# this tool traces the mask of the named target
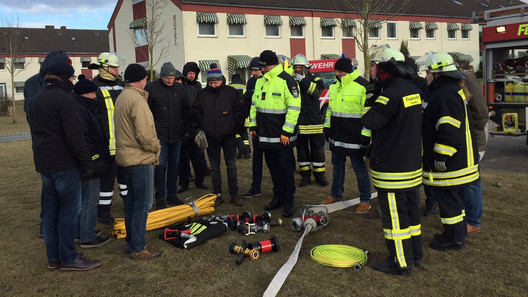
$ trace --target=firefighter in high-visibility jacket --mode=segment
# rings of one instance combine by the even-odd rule
[[[420,266],[423,257],[420,218],[420,203],[419,188],[422,183],[421,146],[422,99],[417,90],[410,81],[408,76],[410,72],[406,69],[404,55],[398,51],[384,46],[370,49],[370,57],[374,75],[373,79],[381,85],[381,92],[377,98],[373,98],[373,106],[364,108],[362,120],[364,126],[372,131],[372,139],[371,150],[368,155],[370,160],[371,174],[374,186],[378,191],[379,207],[386,244],[389,254],[387,261],[373,264],[373,269],[390,274],[411,274],[413,266]]]
[[[264,76],[257,80],[250,110],[250,133],[252,137],[258,137],[260,147],[264,153],[267,166],[269,168],[273,183],[273,200],[265,206],[265,210],[273,210],[283,206],[283,217],[289,217],[293,215],[294,204],[295,182],[294,176],[295,162],[293,154],[293,147],[297,137],[295,131],[300,111],[301,102],[297,83],[293,77],[284,71],[278,60],[277,55],[272,50],[265,50],[260,54],[259,63]]]
[[[114,120],[114,105],[117,98],[123,90],[123,80],[119,74],[120,58],[116,53],[104,52],[98,56],[97,63],[93,63],[88,67],[91,69],[97,69],[99,73],[92,81],[100,88],[96,93],[99,109],[98,117],[102,125],[104,134],[108,138],[110,157],[110,164],[112,169],[107,176],[101,178],[100,187],[100,198],[97,210],[98,220],[104,224],[113,224],[114,220],[111,214],[111,207],[115,180],[117,179],[120,196],[125,199],[128,191],[124,172],[117,165],[115,161],[116,148],[116,144]]]
[[[307,186],[311,181],[312,170],[316,182],[323,186],[327,186],[329,183],[325,176],[325,154],[324,150],[325,140],[323,132],[323,123],[320,111],[320,105],[319,98],[324,89],[324,84],[322,79],[309,72],[310,66],[306,56],[299,54],[293,58],[292,63],[294,71],[294,76],[299,84],[301,99],[301,111],[298,120],[299,133],[296,146],[299,170],[301,176],[300,187]]]
[[[428,103],[423,112],[423,182],[425,186],[429,187],[438,203],[444,231],[440,234],[435,234],[430,246],[438,250],[445,250],[449,249],[458,250],[464,248],[466,240],[467,232],[463,199],[463,187],[476,183],[479,179],[478,164],[478,151],[473,128],[473,121],[468,108],[466,93],[459,84],[464,78],[463,74],[458,71],[451,56],[446,53],[435,53],[429,52],[424,58],[427,75],[426,79],[430,82],[427,94],[428,98]]]

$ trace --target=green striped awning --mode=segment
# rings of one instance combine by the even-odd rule
[[[25,63],[26,59],[25,61],[25,58],[14,58],[14,61],[12,62],[17,63]]]
[[[6,62],[6,58],[0,58],[0,63],[5,63]]]
[[[306,26],[307,23],[304,17],[298,17],[290,16],[289,19],[289,25],[292,26],[298,26],[303,25],[301,26]]]
[[[247,24],[247,22],[245,14],[232,14],[228,13],[227,16],[227,23],[230,24]]]
[[[196,17],[197,23],[218,23],[218,18],[216,13],[212,12],[196,12]]]
[[[423,29],[423,26],[421,22],[411,22],[413,21],[409,22],[409,29]]]
[[[453,58],[454,61],[460,64],[461,62],[464,63],[469,63],[473,61],[473,57],[470,55],[465,54],[458,52],[448,52]]]
[[[82,57],[80,58],[81,62],[91,62],[91,57]]]
[[[21,81],[16,81],[15,83],[14,81],[14,86],[17,87],[24,87],[25,82]]]
[[[147,18],[145,17],[143,18],[137,19],[132,21],[129,25],[129,29],[147,28]]]
[[[38,59],[38,63],[43,63],[45,59],[45,57],[39,57]]]
[[[281,16],[275,16],[265,15],[264,18],[264,24],[267,26],[279,26],[283,24]]]
[[[337,54],[321,54],[321,59],[337,59],[341,58],[341,55]]]
[[[210,65],[213,63],[216,63],[219,69],[220,67],[219,60],[199,60],[198,64],[199,64],[200,69],[202,72],[206,72],[210,69]]]
[[[353,27],[357,27],[357,24],[355,20],[353,19],[342,19],[341,22],[342,27],[344,28]]]
[[[335,19],[333,18],[321,18],[320,21],[320,26],[323,27],[330,27],[337,26],[337,23]]]
[[[368,26],[371,28],[382,28],[382,23],[378,20],[368,20]]]
[[[229,55],[228,58],[228,77],[231,77],[235,70],[235,69],[242,68],[248,68],[251,60],[252,59],[250,56],[246,55]]]
[[[471,24],[461,24],[461,30],[468,31],[472,30],[473,28]]]
[[[438,28],[438,24],[437,26],[436,22],[426,22],[425,25],[425,29],[428,30],[437,30]]]
[[[450,31],[459,30],[460,28],[458,24],[454,23],[447,23],[447,29]]]

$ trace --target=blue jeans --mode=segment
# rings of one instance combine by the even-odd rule
[[[260,148],[260,146],[258,138],[254,138],[252,141],[253,145],[252,171],[252,180],[251,189],[256,190],[254,191],[260,192],[261,190],[262,179],[263,161],[263,152]]]
[[[334,199],[341,200],[344,192],[346,155],[337,154],[332,151],[333,177],[331,192],[331,195]],[[357,179],[358,188],[360,192],[360,202],[370,203],[371,193],[371,186],[370,179],[366,165],[363,158],[352,158],[350,157]]]
[[[165,188],[167,188],[167,197],[177,196],[177,182],[181,144],[181,140],[180,142],[170,143],[161,142],[161,148],[159,160],[159,165],[155,166],[155,176],[154,174],[155,192],[156,200],[165,200]]]
[[[481,227],[480,218],[481,218],[483,209],[482,192],[481,178],[479,178],[478,181],[471,185],[463,188],[463,199],[466,216],[466,222],[471,225]],[[479,174],[480,172],[480,164],[479,166]]]
[[[152,206],[153,198],[153,183],[154,169],[152,164],[146,165],[137,165],[124,168],[126,173],[128,188],[128,195],[125,201],[125,217],[126,239],[130,252],[140,252],[146,245],[146,225],[148,214],[148,212]]]
[[[97,179],[82,180],[81,184],[82,194],[82,202],[81,211],[79,217],[79,229],[78,234],[80,238],[80,242],[83,243],[93,240],[98,236],[95,232],[96,221],[97,217],[97,206],[99,201],[100,179],[96,178]]]
[[[49,262],[55,262],[60,261],[61,264],[68,264],[76,260],[78,256],[74,242],[78,226],[76,223],[81,209],[81,178],[79,169],[75,168],[73,169],[56,173],[41,173],[42,185],[41,206],[44,241],[46,246],[47,258]]]

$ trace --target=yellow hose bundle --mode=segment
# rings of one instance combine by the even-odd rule
[[[189,217],[193,218],[199,216],[203,216],[214,212],[214,200],[218,197],[214,194],[207,194],[197,199],[189,204],[184,204],[150,212],[147,219],[147,225],[146,230],[149,231],[161,228],[180,222],[186,221]],[[114,225],[111,231],[111,235],[121,239],[126,237],[125,218],[116,218],[114,221]]]
[[[310,253],[312,260],[318,263],[326,266],[346,268],[347,267],[355,267],[356,269],[360,269],[362,265],[366,264],[368,258],[367,253],[360,249],[355,247],[344,245],[322,245],[313,248]]]

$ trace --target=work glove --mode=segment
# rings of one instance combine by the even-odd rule
[[[297,73],[296,72],[295,77],[296,81],[301,82],[305,77],[304,75]]]
[[[94,176],[95,171],[92,164],[86,164],[80,167],[81,174],[81,178],[85,180],[92,179]]]
[[[330,133],[330,128],[324,128],[323,131],[324,136],[327,143],[329,143],[330,136],[331,132]]]
[[[369,146],[371,138],[363,135],[360,135],[360,144],[361,148],[367,148]]]
[[[442,172],[446,170],[447,169],[446,166],[445,161],[434,160],[434,166],[436,170]]]
[[[203,150],[207,149],[208,145],[205,133],[203,130],[198,130],[198,132],[195,137],[194,140],[196,144],[199,148]]]

